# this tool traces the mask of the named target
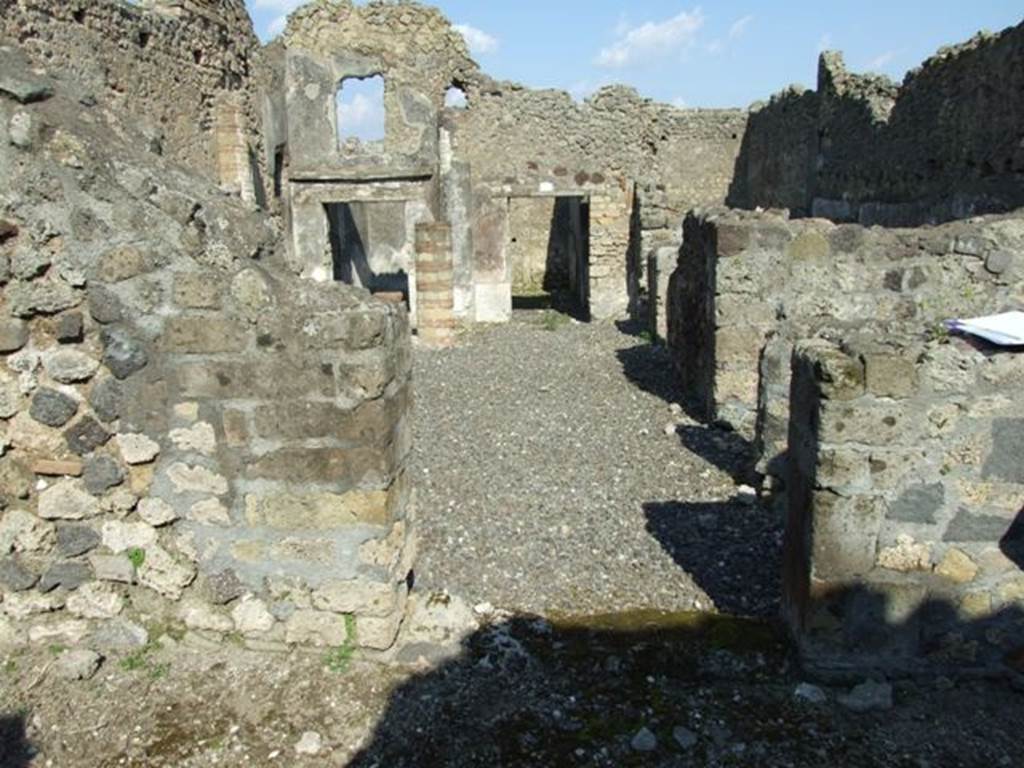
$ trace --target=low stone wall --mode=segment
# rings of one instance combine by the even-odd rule
[[[1024,475],[1024,356],[1011,352],[982,351],[959,339],[923,342],[918,338],[900,338],[871,326],[833,341],[818,339],[798,343],[793,360],[785,594],[786,613],[807,664],[825,673],[873,670],[890,673],[949,669],[959,675],[997,673],[1006,661],[1019,666],[1024,648]]]
[[[401,624],[415,547],[411,495],[404,469],[410,447],[409,328],[404,308],[372,299],[364,290],[300,279],[288,269],[271,222],[158,154],[105,103],[83,108],[77,87],[46,80],[4,55],[5,94],[0,94],[0,164],[9,182],[0,194],[0,527],[0,642],[81,642],[100,647],[142,646],[151,630],[179,632],[199,644],[233,636],[256,649],[285,649],[292,645],[390,647]],[[112,134],[119,137],[116,163],[110,157]]]

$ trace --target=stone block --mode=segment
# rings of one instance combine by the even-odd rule
[[[125,600],[117,588],[108,583],[102,582],[92,582],[84,585],[73,594],[68,597],[66,606],[69,613],[79,618],[88,619],[113,619],[124,610]]]
[[[87,490],[95,496],[100,496],[110,489],[123,483],[125,479],[124,470],[118,462],[109,456],[103,455],[97,455],[86,459],[84,463],[82,479]]]
[[[367,617],[387,618],[397,611],[399,603],[399,591],[398,584],[377,582],[364,579],[328,583],[314,591],[312,595],[313,606],[317,609],[336,613],[357,614],[360,618]]]
[[[80,456],[85,456],[106,444],[110,439],[112,435],[93,418],[86,416],[66,430],[64,434],[68,449],[73,453]]]
[[[200,493],[215,496],[221,496],[227,494],[229,490],[228,481],[221,475],[205,467],[177,462],[167,467],[165,471],[166,476],[178,493]]]
[[[232,610],[231,615],[235,630],[247,636],[264,634],[272,630],[275,624],[275,619],[263,601],[255,598],[244,598]]]
[[[721,257],[726,258],[737,256],[749,247],[751,243],[751,230],[749,226],[741,223],[722,222],[716,225],[717,254]]]
[[[59,587],[69,591],[75,590],[85,583],[93,578],[93,572],[87,563],[76,561],[61,561],[53,564],[45,571],[39,581],[38,587],[41,592],[49,592]]]
[[[85,554],[97,548],[102,540],[100,534],[94,529],[86,525],[58,524],[56,528],[56,541],[57,551],[60,556],[68,558],[75,557]]]
[[[174,280],[173,294],[174,302],[180,307],[188,309],[216,309],[221,306],[222,285],[217,274],[210,272],[175,273]]]
[[[869,354],[864,356],[867,390],[874,395],[881,397],[903,398],[913,395],[918,389],[918,376],[917,369],[913,361],[896,355]]]
[[[24,321],[16,319],[0,319],[0,353],[7,354],[20,350],[27,344],[29,337],[29,332],[27,324]]]
[[[41,388],[34,395],[29,412],[30,416],[36,421],[50,427],[61,427],[68,423],[78,411],[78,403],[66,394],[49,388]]]
[[[336,486],[370,485],[384,486],[389,484],[393,470],[387,458],[376,448],[285,448],[268,454],[247,467],[247,477],[298,484],[315,483]]]
[[[979,566],[962,550],[952,547],[945,554],[943,558],[936,568],[936,574],[956,584],[962,585],[972,582],[977,576],[979,572]]]
[[[800,234],[786,246],[785,254],[787,259],[798,264],[802,262],[823,262],[828,259],[831,249],[829,241],[823,234],[813,231],[809,231]]]
[[[122,329],[111,328],[104,330],[101,336],[104,347],[104,354],[103,361],[117,380],[124,380],[146,367],[149,357],[144,345],[138,340]]]
[[[993,420],[992,429],[992,451],[986,459],[982,472],[984,478],[1024,485],[1024,418],[1001,418]]]
[[[248,347],[250,334],[234,322],[218,316],[182,316],[169,319],[166,323],[160,345],[168,352],[183,354],[211,354],[241,352]]]
[[[51,520],[57,519],[70,520],[79,520],[96,516],[101,512],[99,501],[87,491],[81,480],[73,479],[68,479],[55,484],[42,492],[39,497],[38,504],[38,513],[41,518]]]
[[[226,361],[209,361],[201,363],[187,363],[176,366],[175,375],[183,397],[199,400],[208,399],[231,400],[274,400],[300,398],[334,397],[335,392],[335,381],[333,368],[329,365],[315,365],[300,369],[278,362],[261,363]]]
[[[130,584],[135,581],[135,567],[126,555],[120,555],[91,554],[88,559],[97,580],[119,583]]]
[[[943,540],[947,542],[988,542],[992,543],[1000,541],[1010,528],[1011,520],[990,514],[975,513],[965,508],[961,507],[947,527]]]
[[[338,647],[343,646],[348,638],[348,633],[344,616],[312,610],[298,610],[286,622],[285,636],[288,643],[302,645],[310,645],[318,647]]]
[[[82,341],[84,337],[84,322],[82,313],[77,311],[62,314],[57,320],[55,331],[56,338],[61,344],[77,343]]]
[[[153,545],[146,549],[145,558],[137,572],[139,583],[152,589],[167,598],[173,600],[179,600],[185,588],[189,586],[196,578],[196,569],[189,564],[182,563],[161,547]]]
[[[946,499],[946,489],[942,483],[916,485],[908,487],[893,502],[888,505],[887,519],[904,523],[923,524],[936,524],[939,511],[943,509]]]
[[[819,491],[812,494],[812,568],[814,577],[824,581],[839,580],[866,575],[875,567],[878,537],[883,515],[879,500],[871,497],[859,496],[852,498],[843,498],[828,492]]]
[[[88,401],[93,410],[95,416],[100,420],[108,423],[117,419],[120,415],[121,405],[123,398],[123,386],[114,378],[107,378],[96,383],[89,394]]]
[[[268,527],[280,530],[328,530],[354,524],[385,525],[388,521],[389,492],[355,490],[346,493],[286,492],[259,495],[251,494],[246,497],[246,519],[251,526]]]
[[[96,270],[96,275],[101,282],[108,283],[116,283],[130,279],[148,271],[149,265],[145,255],[137,248],[133,246],[121,246],[105,253],[100,258]]]
[[[40,577],[27,568],[17,556],[0,557],[0,586],[4,591],[14,593],[26,591],[35,586]]]

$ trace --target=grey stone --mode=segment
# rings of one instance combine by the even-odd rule
[[[107,325],[121,321],[124,316],[124,311],[120,300],[113,292],[99,285],[90,287],[88,294],[88,304],[90,315],[97,323]]]
[[[44,274],[51,264],[50,256],[41,249],[26,248],[16,251],[11,259],[11,268],[15,277],[24,280],[31,280]]]
[[[55,669],[57,676],[68,681],[83,681],[91,679],[99,669],[103,661],[103,657],[98,653],[88,649],[72,649],[65,652],[58,658]]]
[[[974,256],[980,256],[984,253],[986,246],[985,241],[979,237],[970,235],[964,235],[957,238],[954,244],[954,251],[959,254]]]
[[[120,415],[120,410],[123,397],[123,387],[115,378],[108,378],[96,383],[88,397],[88,401],[93,410],[96,417],[105,422],[109,423],[115,421]]]
[[[657,737],[647,727],[643,727],[635,734],[631,741],[631,746],[634,751],[643,752],[651,752],[657,749]]]
[[[53,90],[51,86],[42,80],[21,77],[8,73],[0,74],[0,91],[22,104],[27,104],[47,100],[53,96]]]
[[[462,651],[461,645],[455,644],[446,644],[422,641],[404,645],[395,656],[396,662],[403,664],[416,665],[424,663],[433,666],[438,666],[445,662],[457,658]]]
[[[87,490],[95,496],[100,496],[108,490],[121,484],[125,478],[125,473],[119,463],[112,458],[106,455],[91,457],[85,461],[83,469],[83,481]]]
[[[225,605],[243,596],[248,591],[233,569],[227,569],[206,577],[206,591],[211,601],[218,605]]]
[[[982,471],[983,478],[1020,484],[1024,484],[1024,418],[1002,418],[994,420],[992,428],[992,451],[985,461]]]
[[[59,343],[76,343],[81,341],[84,337],[84,321],[81,312],[69,312],[60,316],[57,322],[56,329],[56,337]]]
[[[102,339],[105,347],[104,362],[118,380],[123,380],[144,368],[148,363],[148,356],[143,345],[122,329],[109,329],[103,332]]]
[[[10,353],[15,352],[23,348],[28,341],[29,335],[28,327],[24,321],[16,319],[4,319],[0,321],[0,353]]]
[[[9,284],[5,290],[5,297],[11,314],[17,317],[28,317],[38,314],[54,314],[77,306],[81,300],[80,294],[69,285],[61,281],[45,279],[28,282],[16,281]]]
[[[111,434],[104,429],[100,424],[90,417],[85,417],[64,433],[67,444],[70,450],[77,455],[83,456],[88,454],[105,444],[111,438]]]
[[[698,743],[698,736],[692,731],[682,726],[678,726],[673,729],[673,737],[677,744],[684,750],[692,749]]]
[[[38,577],[25,568],[17,557],[5,557],[0,560],[0,586],[12,592],[18,592],[30,589],[37,583]]]
[[[45,571],[38,585],[39,590],[45,593],[61,587],[67,590],[75,590],[84,583],[91,580],[93,576],[92,571],[86,563],[74,561],[57,562]]]
[[[90,636],[90,644],[102,649],[119,650],[130,650],[143,647],[149,642],[149,635],[146,629],[125,619],[115,619],[101,623]]]
[[[837,699],[841,705],[854,712],[861,713],[873,711],[887,711],[893,709],[893,689],[891,684],[868,681],[855,687],[849,694],[841,695]]]
[[[99,362],[84,353],[72,349],[62,348],[45,355],[43,359],[44,368],[51,378],[62,383],[69,384],[87,381],[94,375],[99,367]]]
[[[5,254],[0,254],[0,284],[6,284],[11,278],[11,273],[10,258]]]
[[[90,527],[82,525],[58,524],[56,532],[57,550],[59,555],[70,558],[85,554],[95,549],[101,542],[101,537],[99,533]]]
[[[940,483],[928,485],[921,485],[909,487],[889,506],[887,517],[891,520],[910,523],[927,524],[935,524],[937,512],[943,507],[945,500],[945,487]]]
[[[995,275],[1001,275],[1010,270],[1014,263],[1015,257],[1012,252],[1004,250],[997,250],[989,254],[985,264],[986,270]]]
[[[961,507],[954,518],[949,524],[943,540],[947,542],[997,542],[1006,534],[1011,525],[1011,521],[997,516],[972,514],[970,510]]]
[[[78,410],[78,403],[70,397],[53,389],[43,388],[38,390],[33,398],[29,412],[30,416],[36,421],[49,427],[60,427],[65,425],[74,417]]]

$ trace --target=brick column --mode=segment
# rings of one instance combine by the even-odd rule
[[[427,345],[438,347],[452,346],[454,339],[454,312],[451,231],[449,224],[437,223],[421,223],[416,225],[415,237],[417,298],[416,303],[417,331],[419,339]]]

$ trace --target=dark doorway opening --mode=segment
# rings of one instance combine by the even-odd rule
[[[589,264],[590,210],[589,199],[579,196],[509,198],[509,234],[508,253],[512,282],[513,310],[554,310],[585,321],[589,319]]]
[[[334,280],[361,287],[377,294],[401,294],[403,300],[409,302],[409,262],[411,251],[407,229],[405,203],[400,202],[344,202],[325,204],[325,213],[328,219],[332,266]]]

